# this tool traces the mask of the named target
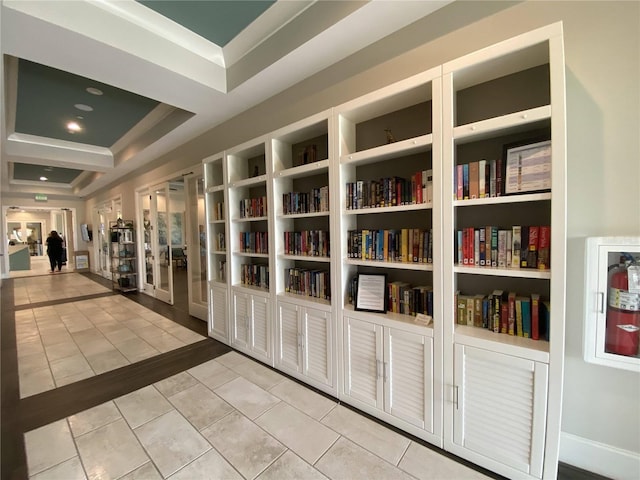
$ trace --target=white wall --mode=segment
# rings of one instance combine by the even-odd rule
[[[639,478],[640,471],[640,375],[585,363],[582,359],[583,286],[584,279],[582,242],[585,236],[640,234],[640,2],[588,2],[457,2],[312,77],[199,137],[157,161],[158,167],[100,194],[99,199],[122,192],[124,208],[132,208],[134,189],[199,162],[207,156],[420,71],[529,30],[558,21],[564,21],[567,83],[568,176],[567,341],[561,451],[561,461],[617,478]],[[133,217],[134,211],[124,215]]]

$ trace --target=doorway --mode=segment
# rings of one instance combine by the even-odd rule
[[[204,191],[201,173],[195,174],[191,172],[186,175],[177,177],[138,193],[140,247],[144,253],[140,265],[142,276],[142,291],[202,320],[207,319],[206,265],[205,258],[206,251],[201,248],[205,246],[204,201]]]
[[[75,248],[77,244],[76,233],[76,220],[75,209],[43,207],[5,207],[3,209],[4,220],[4,229],[6,236],[7,255],[3,264],[3,272],[9,277],[39,275],[46,274],[50,269],[49,261],[46,252],[46,237],[51,230],[55,230],[63,237],[67,256],[66,269],[71,271],[74,267],[73,262]]]

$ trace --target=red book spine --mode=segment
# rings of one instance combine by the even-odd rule
[[[500,327],[500,333],[506,334],[508,333],[509,319],[509,305],[508,301],[501,304]]]
[[[531,294],[531,335],[533,340],[539,340],[539,307],[540,309],[539,300],[539,295],[535,294]]]

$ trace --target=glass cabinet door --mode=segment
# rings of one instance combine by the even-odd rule
[[[595,237],[587,239],[586,250],[586,293],[584,355],[586,361],[629,370],[640,372],[640,237]]]

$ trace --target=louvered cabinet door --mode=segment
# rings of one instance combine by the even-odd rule
[[[312,308],[303,308],[302,314],[303,364],[303,373],[307,376],[317,381],[329,386],[333,386],[331,358],[332,358],[331,345],[331,334],[330,313]]]
[[[419,428],[433,432],[433,338],[390,328],[384,328],[384,340],[385,344],[384,359],[385,411],[390,414]]]
[[[277,356],[276,360],[277,366],[281,367],[286,370],[301,373],[301,335],[299,325],[300,307],[286,302],[278,302],[277,335]]]
[[[346,326],[345,333],[345,393],[351,397],[370,406],[382,409],[383,399],[383,384],[382,377],[383,363],[382,326],[354,319],[349,317],[345,317]]]
[[[454,405],[454,443],[472,451],[520,471],[541,478],[544,450],[548,365],[538,362],[458,344],[455,348],[455,382],[457,390],[457,409]]]
[[[246,349],[248,348],[249,316],[249,303],[248,294],[235,291],[233,293],[233,308],[232,343],[236,346]]]
[[[227,320],[227,290],[222,288],[213,287],[211,290],[211,303],[212,307],[210,311],[211,318],[210,323],[210,335],[220,341],[227,343],[229,342]]]
[[[250,333],[251,343],[251,350],[259,356],[267,360],[271,360],[270,313],[270,300],[261,296],[251,295],[251,329]]]

